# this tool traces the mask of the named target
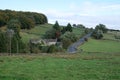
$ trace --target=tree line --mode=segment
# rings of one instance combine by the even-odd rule
[[[21,24],[20,28],[23,29],[30,29],[34,27],[35,25],[40,24],[44,24],[48,22],[46,15],[42,14],[43,13],[29,12],[16,11],[10,10],[0,10],[0,27],[7,25],[8,22],[13,19],[17,19],[20,23]]]

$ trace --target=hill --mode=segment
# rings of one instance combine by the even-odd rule
[[[22,38],[23,42],[27,43],[32,37],[32,39],[35,38],[41,38],[45,33],[48,29],[52,28],[53,25],[51,24],[45,24],[41,25],[38,25],[35,27],[29,30],[25,29],[27,30],[21,30],[20,34]]]
[[[5,10],[0,10],[0,27],[1,27],[5,25],[7,25],[7,24],[10,20],[14,19],[18,20],[21,24],[21,29],[30,29],[34,27],[35,25],[40,24],[44,24],[48,22],[47,19],[47,18],[44,14],[40,13],[32,12],[25,12],[19,11]]]
[[[99,40],[89,39],[88,42],[87,42],[78,48],[81,49],[86,52],[97,52],[100,53],[98,52],[102,53],[101,52],[105,53],[103,52],[108,53],[119,53],[120,51],[120,42],[119,41],[105,40]]]
[[[109,32],[105,33],[103,39],[99,40],[96,40],[91,38],[88,40],[89,41],[85,43],[77,49],[81,50],[82,48],[83,51],[88,52],[97,52],[100,53],[98,52],[102,53],[101,52],[105,53],[103,52],[108,53],[119,53],[120,51],[120,39],[116,39],[115,36],[116,34],[120,34],[120,32],[116,31],[118,32],[114,31],[107,31]]]
[[[35,38],[42,38],[42,37],[45,33],[46,31],[53,27],[53,24],[41,24],[43,25],[38,25],[33,28],[29,30],[25,29],[26,30],[21,30],[20,34],[22,38],[23,42],[27,43],[32,37],[32,39]],[[77,37],[81,37],[83,34],[85,29],[81,28],[73,28],[73,32]],[[60,27],[64,27],[66,26],[62,26]]]

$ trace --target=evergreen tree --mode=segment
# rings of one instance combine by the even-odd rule
[[[57,20],[53,26],[53,28],[60,31],[61,29],[58,23],[58,22]]]
[[[5,34],[5,33],[0,31],[0,52],[5,53],[7,52],[8,48],[7,42],[8,40]]]
[[[73,31],[72,28],[71,24],[69,22],[66,28],[66,31],[72,32]]]

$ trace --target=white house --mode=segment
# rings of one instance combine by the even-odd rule
[[[57,43],[57,39],[32,39],[31,38],[30,43],[36,44],[40,44],[46,46],[55,45]]]

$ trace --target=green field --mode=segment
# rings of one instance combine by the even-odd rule
[[[95,53],[87,54],[89,53],[86,53],[82,54],[61,54],[41,55],[40,54],[36,55],[30,55],[6,56],[0,56],[0,80],[120,80],[120,54],[118,53],[108,53],[110,54],[105,53],[97,54],[99,53]]]
[[[84,43],[84,45],[80,46],[79,49],[83,49],[83,51],[88,52],[102,52],[115,53],[120,53],[120,41],[106,40],[99,40],[89,39],[88,42]]]
[[[41,38],[45,33],[45,32],[51,28],[52,28],[53,24],[45,24],[41,25],[35,26],[35,28],[33,28],[30,30],[21,30],[20,34],[24,43],[28,43],[29,40],[35,38]],[[78,28],[73,28],[73,34],[74,32],[77,36],[78,37],[79,37],[83,34],[81,33],[84,33],[84,29]],[[61,26],[64,27],[66,26]]]
[[[113,37],[117,34],[118,35],[120,35],[120,32],[114,31],[108,31],[108,33],[104,34],[104,35],[103,39],[110,40],[115,40],[120,41],[120,40],[114,38],[116,37]]]
[[[77,37],[81,37],[84,32],[85,29],[81,28],[73,28],[73,32]]]
[[[20,34],[22,38],[23,42],[27,43],[30,39],[37,38],[41,38],[45,33],[48,29],[52,28],[53,25],[51,24],[45,24],[41,25],[35,26],[35,28],[33,28],[30,30],[21,30]]]

